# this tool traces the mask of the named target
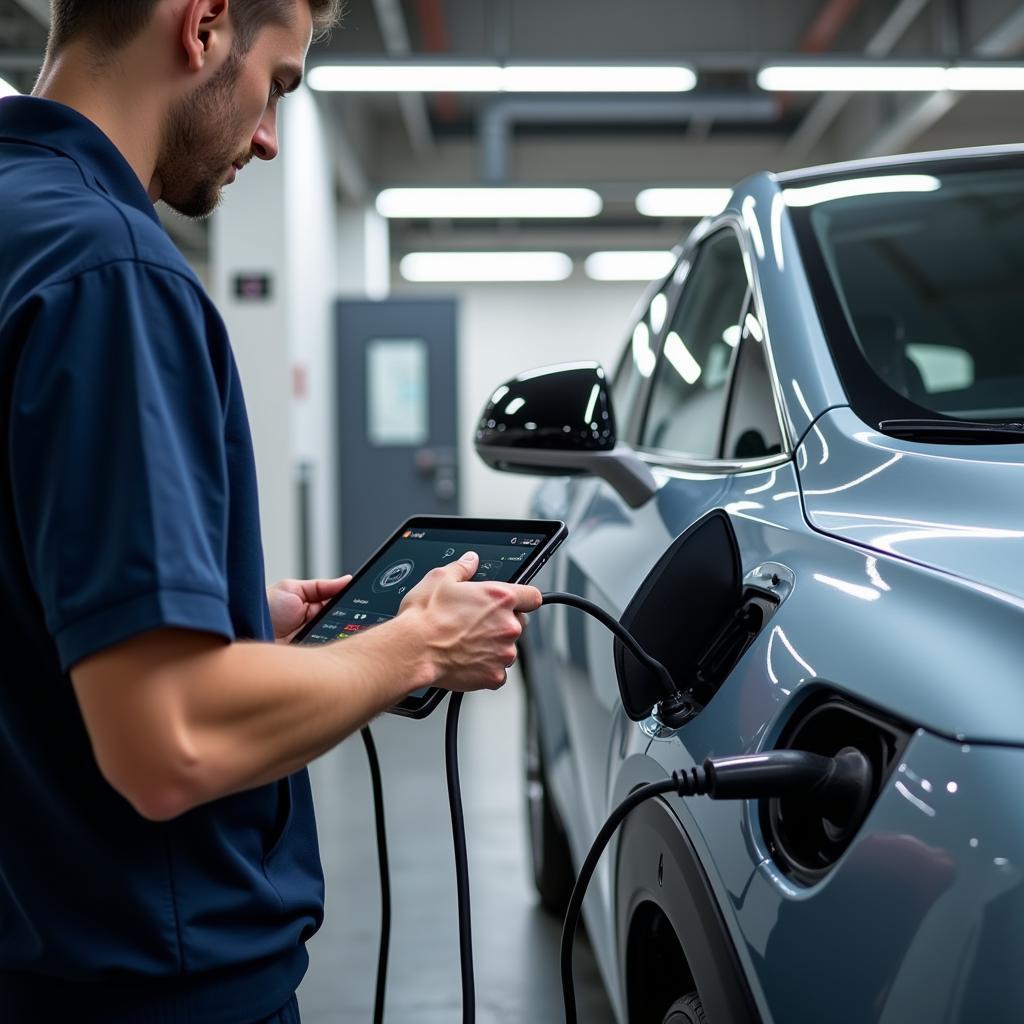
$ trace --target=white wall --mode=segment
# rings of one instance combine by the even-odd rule
[[[299,574],[299,525],[296,495],[296,464],[303,459],[314,464],[313,565],[326,573],[334,570],[334,530],[328,527],[334,515],[335,464],[331,410],[331,310],[336,288],[335,205],[329,143],[317,104],[309,90],[299,89],[281,109],[281,156],[272,162],[252,161],[225,192],[225,202],[212,219],[210,272],[212,294],[226,322],[241,375],[253,437],[259,486],[264,556],[268,582]],[[233,277],[242,272],[269,273],[274,288],[269,301],[239,301],[233,294]],[[302,369],[308,385],[307,398],[294,399],[293,372]]]
[[[332,144],[315,98],[303,88],[282,107],[281,157],[270,163],[252,162],[239,176],[212,222],[210,274],[213,294],[227,323],[243,382],[256,452],[267,581],[299,573],[299,524],[296,497],[296,464],[304,460],[315,466],[312,565],[317,576],[341,571],[336,550],[337,497],[333,349],[333,304],[353,249],[336,229],[347,222],[336,210],[330,155]],[[594,359],[612,367],[625,335],[629,314],[644,288],[643,284],[596,284],[578,274],[567,283],[521,285],[416,286],[395,280],[395,295],[454,294],[459,302],[459,424],[462,507],[467,514],[494,516],[522,514],[536,478],[494,472],[483,465],[472,450],[473,431],[485,401],[498,384],[524,370],[555,362]],[[231,294],[234,275],[252,271],[269,272],[275,289],[268,302],[241,303]],[[293,371],[302,369],[308,389],[305,399],[293,396]]]
[[[483,516],[521,515],[538,478],[494,471],[485,466],[473,450],[473,434],[484,404],[499,384],[525,370],[559,362],[594,359],[613,369],[626,334],[630,312],[646,287],[636,283],[597,284],[579,276],[564,283],[469,285],[452,287],[416,285],[395,281],[395,297],[434,294],[456,295],[459,306],[459,370],[458,391],[461,493],[463,514]]]
[[[293,365],[304,375],[307,394],[292,401],[292,455],[296,459],[312,466],[311,561],[313,575],[329,575],[339,570],[335,523],[337,512],[337,450],[334,417],[333,303],[338,290],[338,244],[329,128],[311,91],[302,87],[284,104],[282,146],[286,182],[285,215],[288,288],[288,331]]]
[[[210,272],[212,295],[226,323],[242,381],[253,438],[260,497],[261,527],[267,577],[269,581],[291,575],[295,562],[296,511],[291,476],[291,428],[289,408],[291,389],[291,359],[288,347],[288,284],[284,269],[284,164],[253,161],[225,191],[224,203],[211,220],[210,245]],[[238,301],[233,294],[233,280],[238,273],[261,272],[271,276],[272,292],[268,301]]]

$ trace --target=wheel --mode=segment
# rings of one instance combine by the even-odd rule
[[[669,1009],[662,1024],[707,1024],[707,1019],[704,1012],[702,1002],[697,992],[692,992],[674,1003]]]
[[[535,885],[542,905],[547,911],[559,917],[564,916],[575,881],[575,875],[565,833],[551,799],[546,774],[546,769],[540,737],[537,706],[526,685],[526,717],[524,733],[524,758],[526,799],[532,867]]]

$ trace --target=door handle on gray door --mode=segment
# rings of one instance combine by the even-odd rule
[[[414,459],[416,470],[421,476],[433,476],[436,497],[443,501],[451,501],[457,494],[457,455],[455,447],[424,447],[417,450]]]

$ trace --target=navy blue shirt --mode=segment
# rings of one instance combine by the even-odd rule
[[[145,820],[100,776],[67,672],[79,661],[140,633],[176,626],[232,639],[271,640],[251,439],[239,378],[223,323],[200,283],[164,233],[144,188],[118,150],[94,124],[68,107],[35,98],[0,99],[0,783],[4,791],[0,839],[0,1021],[188,1021],[198,1024],[246,1024],[275,1012],[292,994],[308,965],[304,943],[322,921],[323,884],[307,773],[207,804],[164,824]]]

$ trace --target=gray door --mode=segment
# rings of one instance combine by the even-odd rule
[[[344,571],[355,571],[403,519],[413,514],[458,515],[456,305],[453,299],[388,300],[384,302],[340,300],[337,307],[337,418],[339,434],[340,546]]]

